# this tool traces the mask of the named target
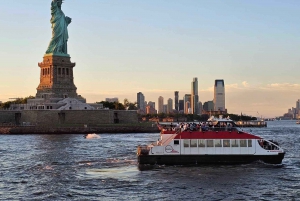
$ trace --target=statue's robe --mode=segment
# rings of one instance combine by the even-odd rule
[[[52,38],[47,49],[46,54],[56,53],[61,54],[67,54],[68,29],[67,31],[67,29],[68,23],[64,14],[62,10],[58,7],[57,3],[52,2],[51,7],[51,13],[52,17],[50,23],[51,21],[52,27]]]

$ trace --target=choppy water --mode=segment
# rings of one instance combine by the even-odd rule
[[[255,133],[270,139],[276,139],[287,152],[282,165],[277,166],[258,163],[243,165],[219,166],[198,166],[194,167],[178,166],[158,166],[146,171],[140,171],[137,165],[136,146],[140,144],[147,144],[158,139],[159,134],[101,134],[99,138],[86,139],[81,135],[28,135],[0,136],[0,200],[7,200],[300,200],[300,125],[296,125],[295,121],[278,121],[269,123],[268,128],[250,129]]]

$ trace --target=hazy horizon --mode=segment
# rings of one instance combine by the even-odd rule
[[[208,1],[196,0],[176,1],[166,0],[138,1],[104,0],[100,1],[90,0],[83,1],[75,0],[66,0],[62,7],[65,14],[73,19],[68,29],[69,35],[68,47],[72,62],[77,62],[74,71],[74,81],[77,88],[77,93],[86,98],[89,103],[105,100],[105,98],[118,97],[121,103],[125,97],[132,102],[136,101],[136,93],[143,92],[146,101],[155,101],[157,110],[158,97],[163,95],[165,102],[169,98],[174,99],[174,91],[179,91],[180,99],[191,91],[191,84],[193,77],[198,77],[199,99],[202,103],[213,99],[213,88],[215,79],[225,79],[226,107],[229,113],[244,114],[255,116],[272,117],[283,115],[290,108],[296,106],[296,102],[299,98],[300,84],[298,80],[300,61],[299,54],[300,40],[298,36],[300,32],[299,19],[300,2],[295,0],[277,1],[272,0],[258,1],[218,0]],[[50,9],[51,0],[35,0],[29,1],[16,0],[12,1],[1,1],[0,25],[4,31],[0,33],[1,55],[1,70],[0,101],[6,101],[11,98],[35,95],[39,80],[40,71],[37,63],[41,62],[51,38]]]

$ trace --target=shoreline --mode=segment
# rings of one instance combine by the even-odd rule
[[[156,127],[152,127],[130,126],[116,126],[94,127],[86,127],[88,128],[80,127],[67,127],[63,128],[47,127],[29,126],[31,127],[19,126],[7,126],[3,127],[0,127],[0,135],[16,135],[37,134],[58,134],[56,135],[63,134],[87,134],[92,133],[101,134],[105,133],[112,134],[120,134],[125,133],[123,134],[132,133],[160,133],[159,129],[155,126]]]

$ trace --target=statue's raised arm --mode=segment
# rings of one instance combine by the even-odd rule
[[[52,25],[52,37],[48,48],[46,52],[46,54],[52,54],[65,56],[68,55],[67,50],[68,32],[67,27],[71,22],[71,18],[65,16],[61,8],[63,1],[61,0],[52,0],[51,5],[51,14],[52,16],[50,21]]]

